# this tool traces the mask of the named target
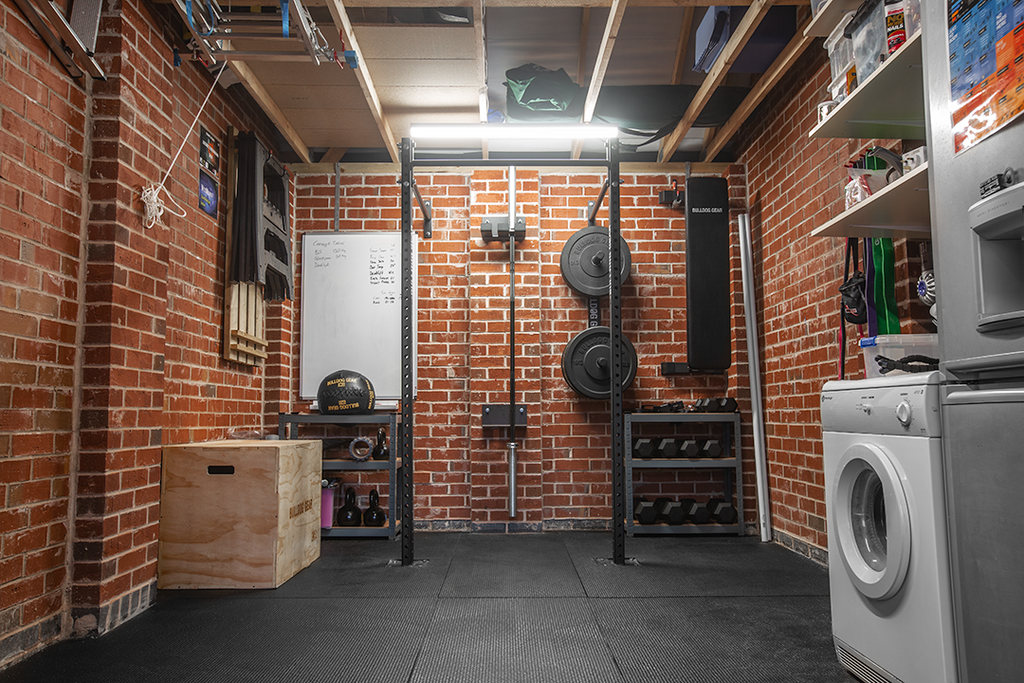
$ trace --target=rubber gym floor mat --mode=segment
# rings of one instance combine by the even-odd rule
[[[731,596],[828,596],[828,569],[775,544],[761,543],[758,539],[731,537],[635,537],[626,539],[626,556],[639,564],[614,565],[610,560],[612,548],[610,534],[573,534],[565,537],[565,543],[588,595],[592,597]]]
[[[585,595],[574,565],[563,543],[564,534],[467,534],[456,547],[447,577],[440,593],[440,597],[572,597]]]
[[[276,590],[270,591],[268,597],[276,598],[305,597],[437,597],[448,573],[452,555],[459,542],[458,538],[433,539],[424,534],[416,536],[415,563],[409,566],[400,566],[401,553],[399,544],[373,539],[332,539],[322,544],[320,558]]]
[[[279,683],[285,681],[302,681],[306,683],[373,682],[389,683],[407,680],[434,610],[434,600],[398,599],[352,600],[256,600],[244,597],[221,597],[208,600],[161,600],[147,612],[98,639],[63,642],[3,672],[3,683],[219,683]]]
[[[265,599],[277,599],[329,597],[436,597],[444,580],[452,554],[462,534],[433,534],[421,533],[416,536],[416,562],[410,566],[400,566],[401,552],[400,540],[393,542],[382,539],[331,539],[321,543],[321,557],[276,589],[243,591],[250,597]],[[209,597],[214,595],[237,596],[241,591],[234,589],[222,590],[161,590],[160,594],[183,599]]]
[[[832,644],[828,597],[782,598],[778,597],[742,598],[695,598],[599,599],[590,601],[597,619],[626,682],[645,683],[851,683],[851,679],[837,661]]]
[[[583,598],[456,598],[440,600],[409,683],[591,683],[612,682],[619,683],[622,679],[594,620],[587,600]]]

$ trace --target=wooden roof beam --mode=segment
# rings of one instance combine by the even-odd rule
[[[268,116],[278,128],[286,140],[300,158],[306,163],[312,163],[309,150],[305,143],[266,89],[246,63],[242,61],[229,61],[228,63],[231,69]]]
[[[590,20],[590,7],[582,7],[582,13],[576,77],[577,83],[582,88],[586,82],[586,55],[588,43]]]
[[[342,0],[327,0],[327,4],[337,29],[344,38],[346,48],[355,52],[359,61],[359,67],[353,70],[390,157],[395,162],[399,162],[399,154],[397,142],[382,109],[379,97],[374,86],[357,40],[354,33],[353,27]]]
[[[479,110],[479,119],[481,123],[488,123],[489,105],[486,60],[486,41],[484,21],[484,0],[474,0],[473,8],[473,25],[475,37],[477,74],[477,80],[479,88],[478,102]],[[488,140],[481,140],[481,151],[483,159],[489,159]]]
[[[658,162],[664,163],[669,161],[684,137],[709,101],[715,90],[724,79],[729,70],[773,3],[773,0],[753,0],[743,17],[732,33],[729,40],[707,74],[701,86],[674,130],[662,140],[658,155]]]
[[[711,161],[721,151],[754,110],[788,71],[804,51],[814,40],[814,36],[805,36],[804,33],[811,20],[807,19],[797,30],[796,34],[779,55],[770,67],[760,78],[734,113],[718,131],[712,141],[707,145],[702,160]]]
[[[627,4],[627,0],[613,0],[598,53],[594,70],[587,92],[582,119],[583,124],[590,123],[593,117],[598,97],[600,92],[617,35]],[[583,145],[583,140],[576,140],[573,145],[571,158],[576,159],[580,158]]]
[[[687,50],[694,16],[694,7],[686,7],[684,10],[682,23],[678,42],[676,56],[672,76],[670,81],[672,85],[677,85],[681,83],[683,74],[686,69],[685,63]]]

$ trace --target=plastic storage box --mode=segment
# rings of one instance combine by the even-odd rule
[[[854,68],[854,53],[852,40],[843,34],[852,17],[852,13],[846,13],[825,41],[824,45],[828,53],[831,67],[832,81],[836,82],[841,78],[845,79],[848,72]]]
[[[938,334],[896,334],[862,338],[859,343],[862,351],[866,378],[908,374],[899,370],[893,370],[884,374],[880,372],[876,356],[883,356],[892,360],[897,361],[907,356],[918,355],[934,358],[938,358]]]
[[[874,5],[864,14],[859,13],[847,28],[847,32],[852,38],[858,81],[861,85],[874,73],[888,55],[888,49],[885,24],[885,7],[882,0],[875,0]],[[870,0],[866,5],[871,5]]]
[[[921,0],[904,0],[904,8],[907,36],[909,40],[921,27]]]

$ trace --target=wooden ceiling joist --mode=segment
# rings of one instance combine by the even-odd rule
[[[475,37],[476,50],[477,82],[479,86],[478,102],[479,112],[479,119],[481,123],[487,123],[489,112],[486,54],[486,39],[484,21],[485,10],[484,5],[484,0],[474,0],[473,8],[473,25]],[[488,140],[481,140],[481,152],[483,160],[489,158]]]
[[[590,123],[593,117],[599,95],[621,23],[627,4],[627,0],[613,0],[599,49],[592,77],[587,91],[582,119],[582,123]],[[578,159],[582,153],[583,141],[579,139],[573,143],[572,159]]]
[[[796,34],[779,55],[770,67],[760,78],[740,105],[727,121],[717,132],[710,144],[706,146],[705,152],[702,158],[710,162],[725,146],[745,121],[805,50],[813,41],[815,37],[803,35],[810,22],[809,20],[798,29]]]
[[[686,69],[686,56],[694,15],[694,7],[686,7],[684,10],[681,28],[671,80],[671,85],[677,85],[681,83],[683,74]]]
[[[339,162],[349,148],[344,147],[332,147],[325,152],[319,161],[319,163],[326,163],[333,164]]]
[[[577,84],[582,88],[586,82],[586,56],[590,25],[590,7],[583,7],[582,12],[576,76]]]
[[[231,69],[249,92],[279,129],[281,133],[298,156],[306,163],[310,163],[311,159],[308,147],[269,93],[247,64],[241,61],[228,61]]]
[[[365,64],[361,64],[359,68],[353,69],[370,110],[391,159],[395,162],[399,162],[399,152],[396,139],[385,116],[377,93]],[[356,39],[352,24],[342,0],[327,0],[327,5],[338,31],[343,35],[347,49],[355,52],[358,57],[362,60],[362,52]]]
[[[658,155],[658,161],[664,163],[669,161],[683,138],[692,126],[711,98],[715,90],[720,84],[773,3],[773,0],[753,0],[708,73],[680,121],[672,132],[662,140]]]

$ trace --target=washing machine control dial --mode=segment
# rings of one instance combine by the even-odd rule
[[[899,421],[904,427],[908,427],[911,424],[913,417],[912,405],[908,400],[904,399],[896,407],[896,416]]]

